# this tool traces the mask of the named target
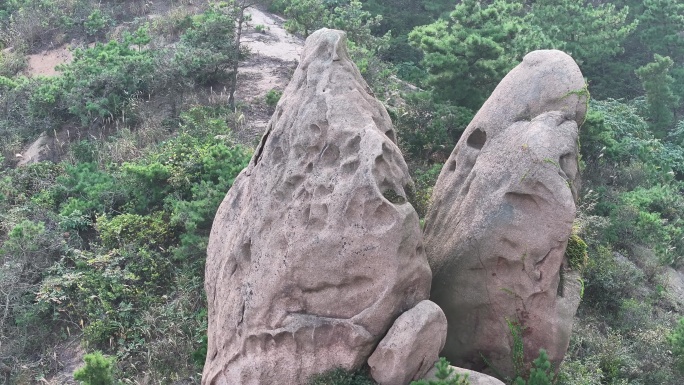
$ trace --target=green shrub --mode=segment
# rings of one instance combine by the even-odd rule
[[[523,338],[524,332],[524,327],[519,321],[515,320],[505,319],[511,336],[511,356],[513,369],[515,374],[514,375],[516,378],[523,375],[525,371],[525,358]]]
[[[284,11],[287,7],[290,1],[291,0],[273,0],[269,2],[268,3],[268,11],[272,13],[284,14],[283,13]]]
[[[48,85],[54,84],[54,78],[35,77],[31,78],[21,77],[10,79],[0,77],[0,151],[6,156],[14,157],[15,153],[22,151],[24,142],[31,139],[35,139],[40,133],[45,132],[51,133],[55,127],[61,126],[62,122],[61,117],[52,115],[53,104],[47,104],[40,98],[52,96],[48,95],[38,94],[39,90],[48,88]]]
[[[91,37],[94,37],[101,34],[105,28],[111,23],[111,19],[99,9],[95,9],[87,18],[84,23],[84,26],[86,34]]]
[[[73,25],[73,20],[80,16],[80,8],[84,7],[83,0],[6,0],[1,2],[0,7],[5,7],[6,20],[2,20],[3,9],[0,9],[0,25],[4,25],[0,39],[10,46],[17,46],[24,45],[33,50],[36,45],[50,43],[57,33],[70,30]],[[91,8],[89,3],[86,7]]]
[[[115,365],[115,359],[103,356],[101,352],[97,351],[96,352],[84,355],[85,366],[79,369],[74,372],[74,379],[78,381],[83,385],[111,385],[115,384],[113,372]]]
[[[588,248],[585,242],[578,236],[573,234],[568,240],[568,241],[565,253],[565,257],[567,260],[570,267],[575,270],[579,271],[583,271],[588,262]]]
[[[600,246],[592,252],[592,256],[584,272],[585,290],[583,301],[593,308],[617,314],[620,304],[616,299],[633,297],[640,286],[646,283],[644,273],[623,256],[619,255],[609,248],[604,246]]]
[[[97,217],[96,228],[101,238],[103,246],[110,248],[120,248],[133,246],[138,247],[158,248],[165,249],[169,244],[174,242],[174,231],[169,225],[168,218],[164,218],[163,213],[158,212],[148,216],[143,216],[135,214],[123,214],[115,216],[111,219],[104,215]]]
[[[399,144],[405,154],[414,159],[422,161],[432,160],[443,163],[448,157],[463,131],[473,116],[472,112],[464,108],[445,105],[434,102],[430,94],[423,91],[406,95],[406,105],[396,112],[394,122],[397,129]]]
[[[653,306],[647,301],[630,298],[628,299],[624,299],[620,301],[619,310],[616,319],[617,323],[621,329],[626,331],[633,330],[644,329],[648,327],[652,318]]]
[[[454,373],[456,371],[449,366],[449,362],[443,357],[441,357],[435,364],[436,369],[435,376],[438,380],[420,380],[411,382],[411,385],[469,385],[468,374],[463,375]]]
[[[678,324],[671,334],[667,337],[672,351],[672,353],[676,360],[677,366],[680,372],[684,373],[684,318],[681,318],[678,323]]]
[[[241,55],[235,43],[235,17],[232,13],[233,8],[226,3],[214,3],[203,13],[192,18],[192,26],[181,35],[181,41],[176,49],[173,64],[182,76],[202,84],[208,84],[227,79],[229,75],[228,70],[232,68],[235,61],[239,60]]]
[[[54,113],[66,112],[80,119],[82,125],[88,125],[95,119],[118,118],[126,109],[131,99],[139,95],[148,93],[151,89],[155,71],[155,52],[141,48],[150,42],[147,28],[140,28],[133,34],[125,33],[121,41],[111,41],[106,44],[97,43],[93,48],[77,49],[73,52],[73,61],[57,66],[62,74],[46,82],[37,89],[34,97],[37,109],[53,108],[46,111]]]
[[[120,204],[123,197],[115,178],[108,172],[99,169],[96,163],[80,163],[74,166],[66,166],[66,175],[58,177],[59,186],[55,188],[60,215],[67,217],[76,211],[88,215],[109,212]]]
[[[551,385],[555,383],[554,371],[552,370],[552,366],[548,358],[548,354],[544,349],[540,349],[539,357],[533,361],[533,366],[526,381],[521,377],[516,378],[513,384],[516,385]]]
[[[0,182],[0,194],[8,204],[15,205],[23,204],[37,197],[53,187],[64,172],[64,165],[46,161],[31,164],[26,166],[8,170],[0,174],[7,183],[7,184]]]
[[[114,347],[134,353],[139,349],[146,336],[139,327],[142,321],[140,314],[154,304],[165,301],[162,295],[167,293],[173,281],[174,267],[167,253],[139,247],[130,246],[120,249],[104,249],[96,246],[94,251],[75,251],[66,256],[50,269],[50,275],[44,278],[36,295],[38,303],[53,307],[56,318],[60,320],[78,319],[84,322],[84,341],[90,346],[105,349]]]
[[[3,52],[3,50],[0,50],[0,77],[12,77],[16,75],[21,71],[25,69],[28,63],[25,53],[23,50],[18,47],[11,51]],[[2,86],[2,81],[0,78],[0,90]]]
[[[76,163],[98,163],[98,156],[97,143],[93,141],[86,140],[82,140],[77,142],[71,143],[69,150],[72,157]]]
[[[280,99],[282,95],[282,91],[272,89],[267,92],[267,93],[265,97],[266,103],[267,105],[271,107],[275,107]]]
[[[324,26],[325,20],[329,13],[329,11],[322,0],[289,0],[283,12],[288,19],[284,26],[287,31],[291,33],[302,33],[305,38],[312,32]]]
[[[192,357],[193,361],[198,368],[202,368],[205,364],[206,360],[206,356],[208,351],[208,337],[206,331],[201,337],[199,341],[198,340],[199,347],[192,353]]]
[[[339,368],[338,369],[334,369],[322,374],[312,376],[307,383],[307,385],[374,385],[375,383],[366,372],[362,371],[354,372],[349,372],[343,369]]]
[[[443,164],[439,163],[435,163],[430,166],[417,167],[414,173],[414,188],[412,193],[409,197],[410,202],[414,207],[420,218],[424,218],[428,210],[431,203],[432,191],[434,186],[441,171]]]

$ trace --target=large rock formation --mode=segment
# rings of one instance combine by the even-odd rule
[[[388,113],[373,96],[346,52],[345,33],[333,30],[319,30],[307,39],[301,62],[280,101],[265,133],[249,165],[238,177],[222,203],[215,218],[209,242],[205,286],[209,308],[208,351],[202,383],[235,385],[302,384],[313,374],[337,367],[356,369],[364,364],[377,344],[400,314],[428,297],[431,277],[421,238],[418,216],[406,199],[405,189],[411,183],[407,167],[395,142],[395,136]]]
[[[545,348],[553,362],[561,361],[568,346],[573,316],[579,302],[579,285],[564,260],[564,252],[575,215],[575,199],[578,182],[578,126],[585,117],[587,96],[583,76],[572,58],[561,51],[533,51],[504,78],[467,128],[441,172],[433,193],[433,203],[426,219],[425,238],[426,250],[434,275],[431,297],[445,312],[449,324],[447,341],[443,354],[454,364],[479,370],[486,369],[483,357],[502,374],[513,375],[509,322],[522,325],[526,363],[537,357],[540,348]]]
[[[408,385],[411,381],[423,378],[439,358],[439,354],[445,344],[447,328],[447,321],[443,312],[435,303],[425,299],[411,309],[405,312],[397,319],[368,360],[372,377],[379,385]]]

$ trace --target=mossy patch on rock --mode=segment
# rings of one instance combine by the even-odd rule
[[[565,253],[569,266],[574,270],[582,271],[588,262],[588,258],[587,245],[579,236],[573,234],[569,237]]]

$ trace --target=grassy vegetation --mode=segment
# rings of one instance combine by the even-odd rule
[[[214,87],[229,84],[235,62],[245,57],[235,42],[234,22],[238,16],[232,3],[167,1],[9,0],[0,3],[0,305],[0,367],[10,367],[9,383],[31,384],[58,373],[62,364],[58,357],[76,341],[88,352],[100,351],[113,359],[114,371],[125,384],[146,379],[151,383],[198,383],[206,349],[206,310],[202,279],[207,236],[216,207],[250,157],[251,148],[237,142],[232,134],[241,114],[204,96]],[[376,95],[385,102],[397,128],[399,142],[415,179],[414,204],[422,218],[430,203],[430,192],[442,165],[472,116],[493,86],[529,49],[559,47],[572,52],[588,79],[593,99],[581,135],[583,185],[571,253],[573,266],[583,271],[584,293],[567,359],[559,369],[556,384],[680,384],[684,379],[683,299],[673,297],[666,272],[684,268],[684,120],[684,48],[682,6],[675,0],[636,0],[604,1],[566,0],[473,2],[378,0],[366,1],[276,0],[269,6],[290,16],[289,29],[302,35],[323,26],[347,29],[351,55]],[[72,45],[74,60],[60,67],[61,74],[54,77],[26,77],[27,55],[65,44]],[[16,168],[16,155],[42,133],[54,140],[55,160]],[[333,373],[318,383],[363,383],[369,379]],[[541,357],[533,372],[521,374],[521,381],[532,383],[549,371]],[[280,92],[274,90],[261,98],[270,106],[276,105]],[[92,366],[107,366],[108,357],[91,358]],[[147,18],[153,7],[158,17]]]

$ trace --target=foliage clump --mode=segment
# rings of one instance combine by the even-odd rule
[[[275,107],[280,99],[282,95],[282,91],[271,89],[266,94],[265,98],[266,104],[270,107]]]
[[[106,357],[99,351],[84,355],[85,366],[76,370],[73,375],[75,380],[79,381],[83,385],[114,385],[115,381],[113,373],[115,366],[115,358]]]
[[[518,376],[513,383],[513,385],[552,385],[554,382],[554,374],[551,363],[548,358],[548,354],[544,349],[540,349],[538,358],[533,361],[533,366],[530,370],[527,380],[523,379],[522,377]]]
[[[681,318],[678,323],[676,327],[668,337],[668,341],[671,347],[673,356],[675,357],[678,370],[682,373],[684,373],[684,318]]]
[[[370,377],[366,371],[349,372],[341,368],[336,368],[324,373],[312,376],[306,385],[374,385],[376,384]]]
[[[468,374],[463,374],[455,373],[455,369],[449,366],[449,363],[446,358],[442,357],[434,364],[436,369],[435,374],[436,380],[426,380],[424,379],[411,382],[411,385],[469,385]]]
[[[565,258],[567,259],[569,266],[573,269],[578,271],[582,271],[588,262],[588,246],[578,235],[572,234],[568,240],[568,241],[565,253]]]

